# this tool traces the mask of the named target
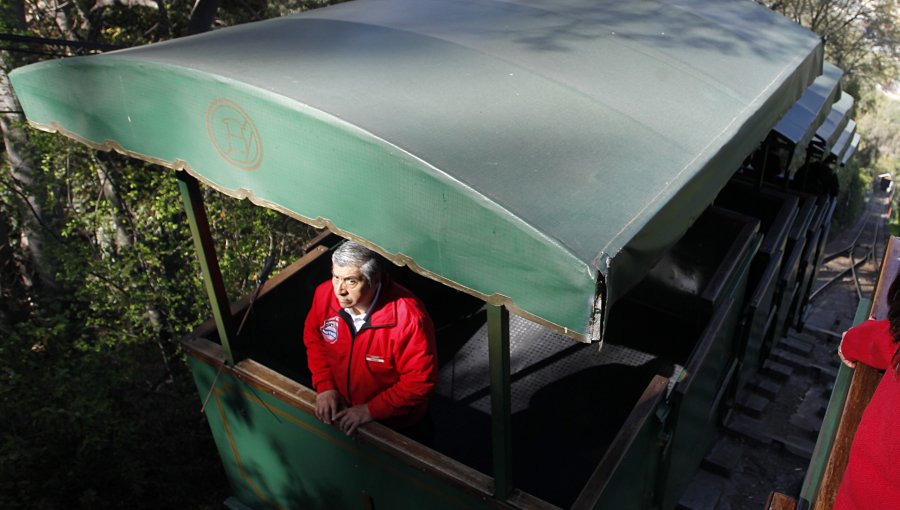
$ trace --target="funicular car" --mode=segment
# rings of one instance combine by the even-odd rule
[[[841,97],[840,80],[843,72],[831,63],[824,62],[823,72],[776,124],[765,140],[716,198],[716,205],[759,218],[765,239],[752,265],[744,313],[738,331],[739,352],[743,353],[736,391],[740,390],[763,364],[772,348],[789,326],[789,317],[804,276],[811,282],[814,271],[821,259],[812,264],[809,259],[824,247],[835,202],[830,195],[817,196],[791,184],[802,181],[810,164],[809,147],[821,125],[830,116],[832,105]]]
[[[798,286],[790,305],[787,323],[792,326],[802,330],[809,308],[808,303],[812,288],[815,274],[824,259],[824,251],[834,212],[837,206],[837,180],[835,175],[839,170],[839,166],[855,133],[855,122],[850,118],[855,99],[847,93],[842,93],[826,119],[819,128],[808,152],[807,163],[797,181],[797,188],[816,197],[817,205],[817,214],[808,231],[807,238],[809,247],[805,253],[799,272]],[[835,127],[844,126],[833,144],[827,142],[833,136],[827,132],[831,121],[835,121]]]
[[[830,155],[839,145],[840,131],[846,128],[854,99],[840,88],[841,69],[825,61],[822,74],[778,123],[768,137],[734,179],[747,186],[756,181],[758,190],[776,191],[796,197],[798,201],[797,215],[791,224],[770,310],[770,319],[766,323],[759,361],[764,360],[773,346],[791,328],[802,329],[816,272],[821,265],[833,215],[837,204],[837,164],[841,159]]]
[[[11,78],[31,125],[176,169],[214,316],[184,341],[200,396],[232,488],[231,508],[673,508],[697,467],[740,377],[746,341],[735,340],[757,279],[773,278],[796,205],[781,195],[760,218],[711,204],[743,163],[823,69],[819,37],[752,2],[743,0],[644,0],[636,2],[539,1],[359,0],[296,15],[104,55],[46,62],[17,70]],[[436,322],[442,379],[431,407],[435,442],[427,447],[375,422],[351,438],[317,421],[300,331],[314,286],[329,276],[330,251],[341,238],[356,239],[395,264],[391,274],[422,298]],[[254,295],[231,304],[221,281],[197,181],[239,199],[247,199],[323,229],[310,248]],[[252,305],[252,311],[238,333],[236,322]]]

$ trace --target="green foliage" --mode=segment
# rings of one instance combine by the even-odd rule
[[[871,188],[871,177],[862,168],[851,162],[847,167],[838,169],[837,174],[840,186],[836,209],[832,219],[832,228],[836,231],[851,225],[863,211],[865,206],[865,191]]]
[[[895,193],[892,200],[891,208],[891,212],[890,216],[888,220],[888,231],[891,236],[900,236],[900,211],[898,211],[898,206],[900,206],[900,202],[898,202],[898,195]]]
[[[897,161],[900,157],[900,98],[874,91],[871,97],[871,106],[858,119],[858,128],[861,133],[865,133],[865,145],[870,147],[877,148],[878,155],[876,159],[884,158],[884,161],[876,163],[883,169],[889,170],[898,168]]]
[[[276,268],[282,268],[293,262],[302,251],[302,246],[316,233],[313,228],[271,210],[259,207],[246,200],[239,201],[207,189],[205,195],[211,228],[216,234],[216,247],[224,278],[229,286],[229,295],[235,298],[249,293],[255,288],[257,279],[270,252],[274,254]]]
[[[896,79],[899,58],[897,43],[900,38],[900,25],[896,22],[900,14],[896,0],[760,0],[761,3],[817,33],[825,43],[826,57],[846,72],[849,77],[844,83],[852,93],[857,92],[859,84],[850,82],[864,81],[870,84],[884,84]]]
[[[835,220],[845,224],[855,218],[863,209],[863,194],[865,189],[871,189],[880,174],[888,174],[897,179],[897,170],[900,166],[900,101],[887,95],[876,89],[864,88],[857,109],[857,128],[862,137],[858,152],[851,158],[849,166],[838,171],[841,182],[841,195],[835,215]]]
[[[5,156],[0,162],[0,339],[0,506],[7,508],[219,508],[229,491],[179,340],[211,315],[174,172],[109,153],[97,153],[67,139],[13,125],[27,134],[19,151],[29,169],[13,168]],[[194,1],[176,0],[98,3],[80,0],[59,5],[12,0],[0,6],[0,25],[6,33],[128,46],[185,35]],[[233,301],[252,291],[267,256],[273,251],[277,271],[298,257],[312,229],[277,213],[203,189],[212,230],[229,296]],[[329,2],[314,0],[278,2],[222,0],[216,25],[229,25],[315,7]],[[59,55],[86,52],[76,48],[11,43],[0,55],[3,72],[35,60],[39,54]],[[40,261],[34,255],[34,242],[43,240]],[[39,277],[51,274],[52,284]]]
[[[24,196],[40,197],[42,209],[54,211],[52,222],[40,224],[53,241],[47,249],[59,287],[43,293],[6,280],[0,355],[0,505],[15,506],[15,501],[30,501],[33,508],[100,508],[121,506],[187,508],[209,503],[201,498],[224,498],[224,477],[203,416],[199,413],[200,401],[177,341],[210,315],[174,172],[109,154],[98,154],[61,137],[32,131],[27,151],[40,168],[30,186],[14,180],[6,167],[0,175],[0,212],[14,232],[34,216]],[[207,208],[229,294],[233,300],[251,291],[272,246],[278,269],[297,257],[313,229],[277,213],[206,190]],[[23,266],[29,263],[22,244],[13,243],[14,259]]]
[[[36,321],[21,322],[13,331],[4,331],[4,342],[0,351],[3,361],[0,391],[0,504],[5,508],[55,509],[60,508],[200,508],[208,504],[211,493],[224,498],[221,469],[196,398],[190,403],[179,395],[192,393],[190,376],[181,368],[172,381],[161,388],[153,381],[163,376],[153,347],[145,345],[104,349],[103,356],[72,349],[65,335],[80,328],[63,310]]]

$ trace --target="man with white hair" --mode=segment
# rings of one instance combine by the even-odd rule
[[[437,381],[437,359],[433,324],[423,305],[412,293],[383,274],[378,255],[354,241],[346,241],[335,250],[332,257],[332,279],[323,283],[316,289],[311,307],[306,319],[303,338],[306,345],[313,386],[316,391],[316,415],[323,423],[335,425],[347,435],[353,434],[360,425],[376,420],[401,431],[413,431],[415,436],[421,435],[421,423]]]

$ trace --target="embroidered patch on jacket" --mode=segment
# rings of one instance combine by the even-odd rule
[[[384,363],[385,359],[384,358],[380,356],[370,355],[366,355],[366,360],[372,362]]]
[[[323,324],[320,328],[321,333],[326,342],[333,344],[338,340],[338,329],[340,317],[335,316],[325,320]]]

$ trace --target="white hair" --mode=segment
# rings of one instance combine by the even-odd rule
[[[356,242],[348,240],[342,243],[334,252],[332,256],[332,264],[344,267],[357,267],[362,272],[363,276],[371,285],[378,279],[381,269],[378,257],[375,252]]]

